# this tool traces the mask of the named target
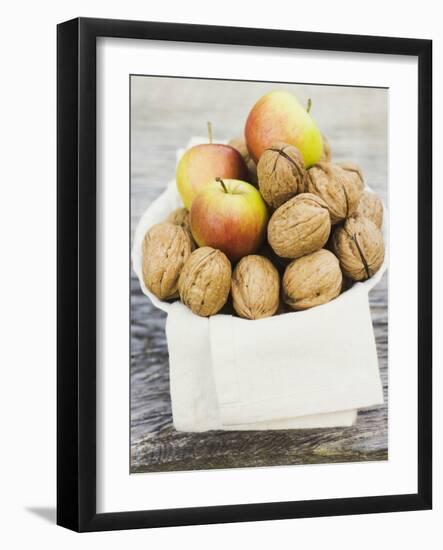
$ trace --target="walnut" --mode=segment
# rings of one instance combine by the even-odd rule
[[[350,174],[353,174],[359,181],[362,188],[363,190],[364,186],[364,178],[363,173],[360,167],[357,165],[353,163],[349,162],[340,162],[336,164]]]
[[[163,222],[155,225],[148,231],[144,238],[142,246],[143,254],[142,272],[145,285],[152,293],[162,300],[166,300],[174,297],[177,293],[179,276],[185,262],[191,254],[191,241],[189,235],[182,227],[167,222]]]
[[[323,140],[323,152],[322,156],[320,160],[322,162],[331,162],[332,155],[330,143],[324,135],[322,136]]]
[[[257,172],[260,192],[267,204],[273,208],[277,208],[295,195],[304,191],[306,172],[303,159],[300,152],[296,147],[281,142],[277,142],[264,151],[259,160],[257,167]]]
[[[188,234],[190,238],[192,251],[196,249],[197,246],[192,235],[190,224],[190,220],[189,211],[185,208],[178,208],[171,212],[165,221],[169,222],[182,227]]]
[[[280,281],[278,271],[267,258],[257,255],[250,255],[242,258],[235,268],[233,274],[231,284],[231,289],[233,300],[233,307],[239,316],[248,319],[257,319],[271,316],[277,311],[279,304]]]
[[[354,217],[359,217],[361,216],[370,219],[380,230],[383,223],[383,205],[381,200],[379,196],[373,192],[368,191],[364,191],[359,202],[357,209],[355,213]]]
[[[165,221],[183,227],[186,231],[190,232],[189,213],[188,209],[184,208],[178,208],[169,214]]]
[[[325,249],[321,249],[304,257],[294,260],[287,268],[284,274],[282,283],[283,289],[283,299],[293,310],[303,310],[329,302],[340,294],[343,280],[338,259],[333,253]]]
[[[363,217],[347,219],[343,226],[337,228],[333,236],[333,248],[335,253],[339,259],[342,270],[344,274],[353,280],[358,281],[366,280],[374,275],[378,270],[382,264],[384,259],[384,245],[382,233],[372,221]]]
[[[363,189],[363,181],[361,177],[361,173],[358,168],[347,164],[343,166],[326,162],[319,162],[311,167],[307,172],[306,185],[306,191],[314,194],[322,198],[327,205],[331,218],[331,223],[334,224],[354,214],[357,208]]]
[[[219,250],[208,247],[201,247],[192,252],[185,264],[180,275],[178,285],[181,301],[196,314],[205,317],[216,314],[225,304],[229,294],[231,283],[231,265],[224,253]]]
[[[323,200],[315,195],[307,193],[303,193],[292,198],[277,209],[272,215],[268,225],[268,242],[276,254],[282,257],[294,259],[320,249],[327,242],[331,228],[331,222],[327,206]]]
[[[256,164],[250,155],[244,138],[238,137],[230,140],[228,144],[238,150],[242,156],[245,162],[248,169],[249,175],[249,180],[253,185],[257,185],[257,166]]]

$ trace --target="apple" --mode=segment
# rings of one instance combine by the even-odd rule
[[[210,246],[224,252],[231,261],[236,261],[245,256],[256,252],[262,243],[265,235],[268,219],[267,207],[259,192],[253,185],[241,180],[218,178],[206,186],[196,195],[190,210],[190,224],[193,237],[199,246]]]
[[[237,149],[231,146],[227,145],[212,143],[207,143],[194,146],[187,150],[180,159],[177,166],[176,175],[176,182],[178,191],[186,208],[190,208],[193,200],[197,193],[206,185],[217,177],[229,179],[236,179],[243,180],[248,179],[248,169],[242,156]]]
[[[263,151],[275,142],[285,142],[298,148],[303,157],[306,168],[310,167],[321,159],[323,152],[323,144],[322,135],[309,113],[310,107],[310,101],[307,109],[300,104],[294,95],[284,91],[273,91],[260,98],[249,113],[245,127],[245,138],[250,155],[257,163]]]

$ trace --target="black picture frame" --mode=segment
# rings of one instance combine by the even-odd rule
[[[59,24],[57,31],[57,185],[58,189],[57,210],[57,317],[57,524],[78,531],[91,531],[296,518],[431,509],[432,502],[432,42],[428,40],[228,27],[100,19],[79,18]],[[418,60],[418,406],[418,492],[414,494],[220,506],[111,513],[96,513],[96,199],[96,41],[97,37],[106,37],[286,48],[416,56]]]

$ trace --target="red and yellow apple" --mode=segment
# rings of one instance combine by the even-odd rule
[[[210,246],[224,252],[231,261],[235,261],[258,250],[265,236],[268,219],[267,207],[259,192],[253,185],[241,180],[217,178],[202,189],[195,197],[190,210],[190,224],[193,237],[199,246]]]
[[[240,153],[233,147],[227,145],[211,143],[207,143],[194,146],[187,150],[180,159],[177,166],[176,175],[176,182],[178,191],[186,208],[190,208],[193,200],[197,193],[206,185],[217,177],[229,179],[236,179],[243,180],[248,178],[248,170],[244,160]]]
[[[306,108],[300,104],[294,95],[284,91],[273,91],[260,98],[249,113],[245,127],[245,138],[250,155],[257,162],[266,148],[278,141],[290,144],[299,149],[307,168],[319,161],[323,153],[323,144],[322,135]]]

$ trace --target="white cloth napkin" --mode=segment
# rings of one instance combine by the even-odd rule
[[[383,397],[367,295],[349,291],[347,299],[334,302],[303,312],[295,312],[256,321],[245,320],[227,315],[217,315],[207,319],[196,316],[180,302],[174,303],[168,312],[166,330],[169,351],[171,396],[174,426],[179,431],[288,429],[342,426],[351,426],[356,419],[356,409],[382,403]]]

